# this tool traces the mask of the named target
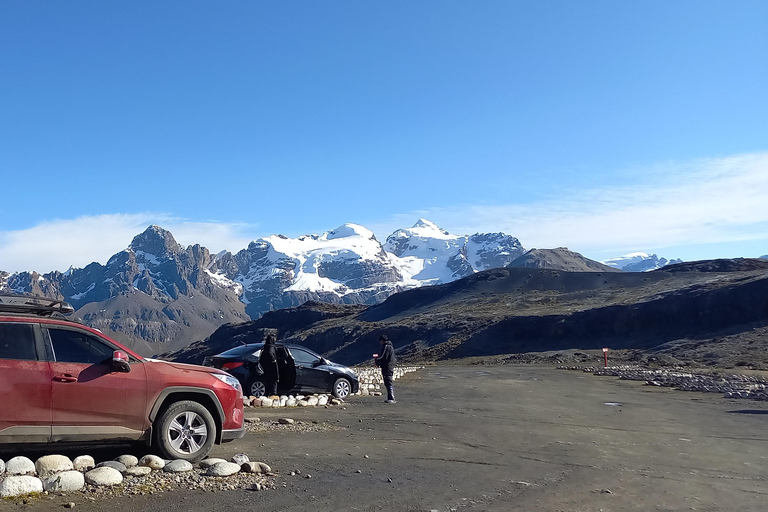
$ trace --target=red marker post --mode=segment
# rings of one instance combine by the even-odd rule
[[[607,369],[608,365],[608,348],[603,348],[602,350],[604,354],[604,365]]]

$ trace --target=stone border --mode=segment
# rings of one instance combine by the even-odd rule
[[[595,375],[617,377],[622,380],[644,381],[646,385],[672,388],[683,391],[692,391],[722,393],[725,398],[746,398],[758,400],[768,400],[768,379],[760,376],[737,374],[708,374],[685,371],[679,368],[654,370],[632,365],[621,365],[619,366],[600,367],[558,366],[557,369],[581,371]]]

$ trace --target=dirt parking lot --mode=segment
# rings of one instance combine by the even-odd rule
[[[768,495],[768,403],[725,399],[718,395],[681,392],[542,366],[430,366],[396,382],[397,405],[384,404],[381,397],[353,397],[344,408],[247,409],[247,416],[258,416],[264,424],[286,416],[312,425],[311,429],[265,429],[235,442],[215,448],[211,456],[228,457],[241,451],[272,466],[276,488],[254,492],[241,490],[223,492],[183,491],[92,501],[76,494],[0,503],[0,512],[15,510],[56,510],[73,501],[77,510],[258,511],[348,510],[429,511],[471,510],[612,511],[636,510],[765,511]],[[91,453],[102,461],[114,452]]]

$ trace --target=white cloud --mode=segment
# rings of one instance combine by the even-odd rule
[[[110,214],[49,221],[25,230],[0,232],[0,270],[11,271],[33,270],[43,273],[53,270],[65,271],[70,265],[81,268],[94,261],[104,264],[113,255],[128,247],[134,237],[145,230],[150,224],[156,224],[170,231],[180,244],[187,245],[199,243],[215,253],[224,249],[237,251],[245,247],[252,239],[243,233],[254,226],[213,221],[193,221],[176,218],[166,214],[148,212],[135,214]]]
[[[558,198],[529,204],[485,205],[468,205],[445,208],[433,208],[395,217],[377,227],[383,232],[407,220],[411,223],[419,216],[429,218],[450,231],[458,234],[501,231],[518,237],[525,247],[549,248],[563,246],[588,254],[616,255],[637,250],[653,250],[691,245],[734,243],[758,240],[766,240],[768,250],[768,153],[755,153],[724,158],[704,159],[688,162],[671,162],[643,169],[633,169],[617,175],[617,182],[630,173],[635,183],[631,186],[607,186],[600,188],[567,191]]]

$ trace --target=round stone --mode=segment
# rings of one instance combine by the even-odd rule
[[[120,471],[108,466],[100,466],[85,473],[85,480],[88,484],[96,486],[111,486],[120,484],[123,480],[123,477]]]
[[[83,474],[78,471],[72,470],[50,475],[42,479],[43,489],[48,492],[72,492],[81,490],[85,484],[85,479]]]
[[[39,478],[44,479],[49,476],[59,472],[69,471],[74,469],[72,461],[68,457],[61,455],[47,455],[39,458],[35,463],[35,468]]]
[[[241,471],[245,473],[265,474],[271,472],[270,466],[262,462],[258,462],[252,461],[244,463],[241,467]]]
[[[138,465],[141,466],[148,467],[153,470],[158,470],[163,469],[166,463],[161,457],[154,455],[147,455],[138,460]]]
[[[126,454],[120,456],[113,460],[123,464],[126,468],[130,468],[138,465],[138,458],[132,455]]]
[[[193,467],[191,463],[185,460],[178,459],[172,461],[164,466],[163,471],[170,473],[179,473],[191,471]]]
[[[315,396],[311,396],[307,398],[307,402],[309,406],[317,406],[318,404],[318,398]]]
[[[233,475],[241,471],[241,465],[231,462],[225,462],[219,462],[213,465],[208,468],[206,474],[209,476],[221,477],[225,477]]]
[[[146,476],[152,472],[152,468],[145,466],[134,466],[126,469],[124,473],[125,476],[140,477]]]
[[[240,454],[235,454],[230,461],[236,464],[241,465],[247,462],[250,460],[247,454],[243,453],[238,453]]]
[[[127,469],[125,465],[119,462],[115,461],[105,461],[97,464],[96,468],[106,467],[114,469],[121,473]]]
[[[9,460],[6,464],[6,472],[10,475],[24,475],[28,474],[32,475],[35,474],[35,465],[28,457],[18,456]]]
[[[0,497],[4,498],[8,498],[32,494],[43,493],[43,486],[42,482],[39,478],[32,476],[11,475],[0,481]]]
[[[5,463],[1,458],[0,460],[0,475],[2,475],[5,471]]]
[[[220,458],[208,458],[199,462],[199,465],[201,469],[207,469],[216,464],[222,462],[228,462],[224,459]]]
[[[78,471],[82,472],[86,472],[96,467],[95,461],[92,456],[88,455],[77,456],[73,461],[73,468]]]

